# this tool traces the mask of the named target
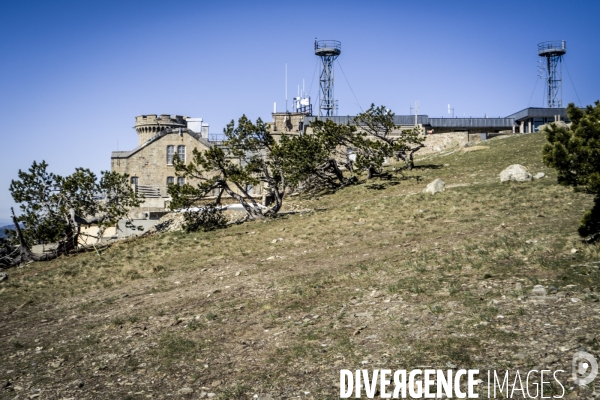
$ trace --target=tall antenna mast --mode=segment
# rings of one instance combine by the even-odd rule
[[[562,107],[562,70],[561,65],[562,57],[566,52],[566,41],[553,41],[543,42],[538,44],[538,55],[543,58],[545,58],[546,64],[546,75],[547,107],[550,108],[558,108]]]
[[[321,59],[323,66],[320,77],[320,91],[319,116],[334,116],[336,107],[334,97],[334,77],[333,64],[335,60],[341,53],[341,42],[334,40],[319,40],[315,39],[314,48],[315,46],[315,54]]]

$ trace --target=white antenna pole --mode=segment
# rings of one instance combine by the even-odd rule
[[[276,103],[277,102],[274,102],[274,106],[273,113],[276,113],[277,112]]]
[[[286,113],[288,110],[288,95],[287,78],[287,63],[285,63],[285,93],[286,109]]]
[[[418,100],[416,101],[415,102],[415,128],[417,125],[417,121],[419,104]]]
[[[302,97],[304,97],[305,89],[305,81],[303,78],[302,91]]]

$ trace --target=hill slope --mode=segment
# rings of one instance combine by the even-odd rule
[[[598,357],[599,308],[598,246],[582,245],[576,234],[578,221],[593,199],[557,185],[555,173],[541,164],[542,134],[486,141],[487,150],[433,155],[417,161],[417,170],[312,200],[288,198],[288,206],[315,211],[292,214],[264,223],[254,222],[211,233],[167,233],[113,246],[105,251],[68,257],[9,271],[10,279],[0,285],[0,380],[12,382],[0,395],[9,398],[41,389],[42,398],[162,398],[167,394],[199,399],[203,391],[227,400],[268,393],[274,398],[339,398],[339,370],[366,368],[410,369],[420,366],[480,369],[483,378],[487,369],[564,369],[561,380],[566,383],[574,350],[583,346]],[[513,162],[525,165],[533,172],[545,172],[548,177],[534,182],[501,184],[497,174]],[[447,192],[433,196],[421,193],[428,182],[438,177],[446,181]],[[558,289],[550,296],[531,296],[532,287],[539,284]]]

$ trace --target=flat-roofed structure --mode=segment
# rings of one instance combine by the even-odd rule
[[[565,108],[527,108],[506,117],[446,118],[430,117],[426,115],[418,115],[415,119],[415,115],[394,115],[394,123],[402,129],[407,129],[417,125],[435,133],[457,132],[480,133],[496,133],[508,131],[515,133],[528,133],[537,132],[540,125],[552,122],[561,121],[569,122]],[[354,124],[354,116],[303,116],[303,122],[297,124],[304,132],[311,122],[318,118],[322,120],[331,120],[339,124]]]
[[[528,133],[537,132],[540,126],[548,123],[560,121],[569,122],[565,108],[533,108],[529,107],[506,117],[514,119],[515,123],[518,127],[517,131],[520,133]]]

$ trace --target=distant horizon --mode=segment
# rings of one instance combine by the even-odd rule
[[[595,18],[600,12],[600,3],[565,4],[556,0],[524,2],[510,0],[500,3],[445,2],[403,3],[385,0],[376,4],[305,1],[301,5],[267,1],[252,3],[229,1],[211,3],[177,0],[167,3],[154,0],[92,3],[80,2],[54,3],[36,1],[7,3],[0,18],[0,35],[11,39],[0,42],[0,51],[8,62],[0,64],[0,116],[3,120],[2,141],[4,149],[10,149],[0,162],[0,220],[10,220],[10,206],[16,207],[7,189],[19,170],[27,170],[34,161],[47,161],[49,171],[66,176],[81,166],[97,173],[110,169],[110,152],[135,149],[138,137],[133,127],[136,115],[164,114],[200,117],[210,125],[210,135],[220,135],[228,122],[243,115],[268,122],[275,102],[279,111],[285,111],[286,100],[291,111],[292,99],[303,85],[317,112],[320,62],[314,51],[314,39],[341,41],[341,54],[334,65],[335,99],[339,101],[338,115],[355,115],[373,104],[386,106],[398,115],[414,115],[415,100],[419,102],[419,115],[449,118],[448,104],[456,117],[504,117],[527,107],[545,107],[544,82],[538,78],[537,44],[548,40],[565,40],[567,49],[562,76],[562,106],[571,102],[583,107],[600,99],[600,80],[595,67],[600,64]],[[546,10],[561,9],[560,24],[551,12],[550,23],[541,23]],[[518,10],[519,16],[507,16],[507,10]]]

